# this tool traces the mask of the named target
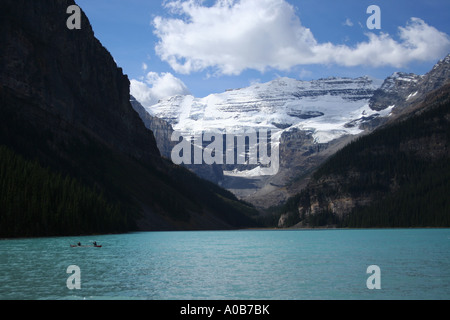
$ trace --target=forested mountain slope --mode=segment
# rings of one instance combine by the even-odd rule
[[[449,147],[450,137],[450,85],[446,85],[429,94],[420,104],[412,107],[409,115],[403,114],[401,118],[382,127],[370,134],[362,137],[347,146],[328,159],[315,173],[313,179],[303,191],[288,201],[280,211],[279,227],[298,226],[381,227],[450,227],[450,151]]]

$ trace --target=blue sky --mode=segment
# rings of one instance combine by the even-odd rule
[[[166,94],[190,93],[197,97],[203,97],[209,94],[222,92],[227,89],[244,87],[256,82],[266,82],[282,76],[303,80],[309,80],[332,76],[358,77],[364,75],[384,79],[395,71],[413,72],[419,74],[427,72],[441,58],[450,52],[450,25],[449,20],[450,0],[395,1],[355,0],[183,0],[75,0],[90,20],[96,36],[109,51],[131,80],[136,94],[149,105]],[[381,11],[381,29],[369,30],[365,22],[371,15],[366,12],[369,5],[377,5]]]

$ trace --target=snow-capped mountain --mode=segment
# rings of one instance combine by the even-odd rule
[[[385,80],[380,88],[376,90],[373,96],[370,100],[369,105],[373,110],[383,110],[388,107],[395,106],[394,113],[399,113],[412,104],[424,99],[428,93],[444,85],[450,81],[450,55],[447,55],[446,57],[437,62],[429,72],[423,75],[418,75],[410,73],[396,72],[387,78]]]
[[[361,118],[371,116],[377,113],[369,108],[369,100],[373,95],[375,90],[381,87],[382,81],[366,77],[362,77],[354,79],[333,77],[311,81],[301,81],[288,78],[280,78],[267,83],[255,84],[246,88],[231,90],[217,94],[212,94],[203,98],[196,98],[192,96],[175,96],[162,100],[157,104],[146,108],[148,113],[169,122],[175,130],[183,132],[234,132],[247,128],[261,128],[279,130],[288,130],[292,128],[307,130],[313,132],[318,143],[324,143],[346,134],[356,134],[362,131],[354,126],[346,126],[346,124]]]
[[[431,71],[424,75],[419,75],[396,72],[384,80],[378,80],[366,76],[354,79],[333,77],[311,81],[302,81],[286,78],[280,78],[273,81],[211,95],[201,98],[190,96],[172,96],[144,109],[152,116],[163,119],[177,131],[196,134],[201,132],[230,133],[237,134],[248,128],[277,130],[280,156],[280,171],[275,175],[266,177],[259,175],[260,166],[221,166],[225,173],[220,183],[239,197],[261,207],[277,204],[299,191],[309,175],[324,161],[360,133],[370,131],[389,121],[394,121],[400,113],[408,112],[410,106],[424,99],[428,93],[450,81],[450,54],[437,63]]]

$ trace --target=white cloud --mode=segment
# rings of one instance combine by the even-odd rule
[[[149,107],[157,103],[160,99],[176,95],[186,95],[191,93],[183,82],[170,73],[163,73],[159,74],[155,72],[149,72],[143,81],[136,80],[134,79],[130,80],[130,93],[145,107]]]
[[[407,25],[399,28],[398,40],[385,33],[367,33],[367,41],[359,43],[352,47],[344,45],[336,45],[332,43],[318,43],[310,29],[303,26],[292,5],[283,0],[217,0],[213,6],[204,6],[203,1],[195,0],[177,1],[166,1],[166,7],[174,14],[178,14],[180,18],[170,18],[156,17],[153,21],[155,32],[160,40],[156,46],[156,52],[161,59],[169,63],[176,72],[187,74],[208,69],[220,74],[236,75],[247,69],[263,71],[272,68],[279,70],[288,70],[296,65],[333,63],[346,66],[365,65],[402,67],[413,61],[426,61],[439,59],[450,51],[450,37],[417,18],[411,18]],[[346,24],[353,24],[348,18]]]
[[[309,47],[315,45],[315,41],[309,30],[301,26],[299,19],[294,15],[294,8],[283,0],[245,0],[241,1],[225,0],[220,0],[210,7],[203,6],[197,1],[173,1],[169,3],[171,9],[184,14],[187,18],[183,20],[158,17],[154,19],[155,34],[161,39],[155,50],[162,60],[167,61],[175,71],[182,73],[189,73],[195,71],[200,71],[210,67],[216,67],[222,74],[238,74],[248,68],[264,71],[269,66],[279,69],[287,69],[293,63],[289,61],[292,54],[311,55]]]
[[[343,25],[346,26],[352,27],[354,25],[352,21],[348,18],[347,18],[345,22],[344,21]]]
[[[422,20],[418,18],[411,18],[406,27],[399,27],[399,33],[400,43],[393,39],[389,34],[381,33],[377,35],[373,33],[368,33],[367,36],[369,40],[358,44],[354,47],[344,46],[339,46],[329,43],[317,45],[314,49],[315,55],[321,59],[319,60],[346,66],[368,65],[376,67],[387,66],[402,67],[413,61],[430,61],[438,59],[447,54],[450,50],[450,40],[449,36],[428,25]]]
[[[310,71],[305,69],[302,69],[299,74],[299,79],[302,79],[307,78],[312,76],[314,74]]]

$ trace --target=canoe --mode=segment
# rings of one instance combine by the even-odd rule
[[[103,246],[101,245],[84,245],[80,246],[76,245],[69,245],[72,247],[93,247],[100,248]]]

